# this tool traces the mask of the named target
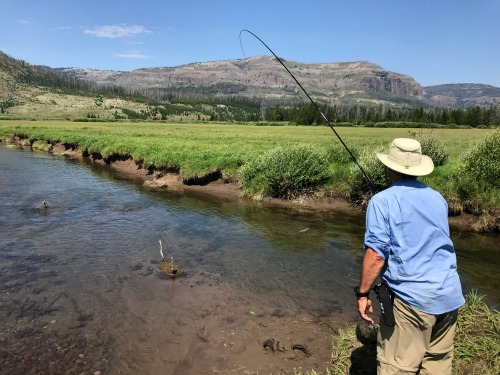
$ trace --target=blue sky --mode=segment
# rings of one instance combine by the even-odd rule
[[[240,48],[239,34],[242,29],[248,29],[257,35],[282,58],[307,63],[355,61],[369,61],[389,70],[410,76],[424,86],[448,83],[482,83],[500,87],[500,0],[364,0],[360,1],[314,0],[162,0],[0,0],[0,50],[15,58],[24,60],[28,63],[53,67],[75,67],[126,71],[149,67],[175,66],[190,63],[233,59],[270,54],[259,42],[248,34],[243,34],[242,39],[245,55]]]

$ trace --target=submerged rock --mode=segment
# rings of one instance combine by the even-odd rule
[[[183,274],[183,269],[178,266],[174,264],[173,258],[172,256],[170,261],[166,261],[165,259],[160,263],[160,267],[161,271],[169,276],[169,277],[174,278]]]

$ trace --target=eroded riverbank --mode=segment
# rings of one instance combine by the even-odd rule
[[[185,181],[176,173],[172,173],[168,170],[156,170],[151,166],[144,166],[140,161],[136,161],[129,155],[112,155],[105,157],[98,153],[90,153],[80,150],[77,144],[65,144],[58,142],[53,142],[40,150],[53,154],[57,154],[80,160],[87,160],[100,165],[106,165],[120,172],[124,178],[141,179],[147,187],[181,192],[185,190],[196,191],[229,199],[245,199],[242,194],[241,184],[237,181],[226,180],[222,177],[222,173],[211,173],[194,180]],[[298,211],[323,212],[330,210],[339,211],[351,216],[364,217],[363,207],[354,204],[344,197],[335,197],[321,193],[292,200],[285,200],[270,198],[264,198],[259,204],[263,206],[278,206],[287,207]],[[496,212],[491,217],[487,219],[464,213],[459,215],[449,216],[450,227],[454,230],[461,231],[476,231],[477,224],[482,220],[490,222],[487,227],[491,230],[496,231],[500,230],[500,213]],[[32,148],[30,142],[26,139],[15,137],[3,141],[7,144]]]

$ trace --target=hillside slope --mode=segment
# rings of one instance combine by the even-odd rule
[[[128,95],[120,87],[110,88],[99,87],[91,81],[80,79],[73,74],[67,74],[52,68],[32,65],[23,61],[14,59],[0,51],[0,114],[7,115],[11,118],[48,119],[94,119],[111,120],[119,118],[128,118],[132,115],[137,114],[145,118],[149,116],[159,118],[159,110],[166,112],[165,105],[155,103],[150,99],[138,95],[134,96]],[[170,106],[167,113],[175,118],[176,114],[192,110],[189,106]],[[151,110],[152,102],[157,106],[153,108],[155,112]],[[192,116],[199,116],[194,110]]]
[[[466,84],[447,84],[425,87],[425,96],[430,100],[443,107],[457,107],[461,108],[475,106],[494,106],[500,104],[500,88],[494,86],[481,84],[474,84],[468,83]]]

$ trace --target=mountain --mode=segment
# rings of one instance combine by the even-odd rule
[[[157,90],[184,97],[207,98],[225,98],[233,96],[244,97],[251,99],[265,100],[271,103],[294,103],[307,101],[307,98],[293,79],[274,57],[264,56],[258,56],[243,59],[196,63],[173,67],[164,67],[140,69],[129,72],[115,72],[73,68],[63,68],[58,70],[101,85],[118,85],[130,90]],[[353,62],[306,64],[281,59],[315,101],[327,104],[377,104],[421,106],[433,105],[425,98],[422,86],[411,77],[388,71],[370,62]]]
[[[459,107],[461,108],[475,106],[494,106],[500,104],[500,88],[489,85],[479,84],[464,83],[460,84],[447,84],[425,87],[425,97],[439,106],[446,107]]]

